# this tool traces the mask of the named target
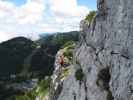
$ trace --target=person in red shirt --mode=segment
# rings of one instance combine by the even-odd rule
[[[64,57],[65,56],[61,55],[60,56],[59,62],[62,67],[64,64]]]

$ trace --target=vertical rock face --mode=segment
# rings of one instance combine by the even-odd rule
[[[74,68],[72,69],[72,73],[63,83],[63,88],[58,99],[59,100],[133,100],[133,5],[133,0],[99,0],[97,1],[98,9],[97,14],[91,24],[91,25],[86,26],[83,22],[81,26],[82,30],[80,38],[81,40],[78,47],[75,50],[74,55],[75,57],[73,63],[74,61]],[[84,77],[83,78],[80,83],[76,78],[75,75],[76,71],[80,68],[83,70]]]

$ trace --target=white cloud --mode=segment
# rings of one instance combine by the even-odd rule
[[[33,39],[37,39],[39,33],[52,32],[60,32],[67,31],[78,30],[79,28],[79,23],[89,11],[89,9],[88,8],[84,6],[80,6],[77,4],[77,0],[26,0],[28,1],[24,4],[20,6],[17,6],[11,2],[4,0],[0,0],[0,42],[14,37],[21,36],[31,37]]]
[[[44,0],[27,0],[27,3],[19,7],[15,6],[13,3],[5,1],[0,1],[0,18],[3,18],[8,17],[8,19],[6,20],[13,18],[11,19],[16,20],[14,21],[18,23],[16,24],[28,24],[26,23],[31,24],[36,23],[36,22],[41,20],[43,16],[44,11],[43,13],[44,9],[45,10]]]
[[[32,24],[38,22],[36,21],[40,21],[43,17],[43,12],[45,9],[44,3],[43,2],[45,1],[41,0],[28,0],[26,4],[17,9],[16,12],[15,16],[18,21],[18,23],[22,23],[23,24],[28,23]]]
[[[88,8],[84,6],[80,6],[77,4],[77,0],[50,0],[50,9],[52,13],[54,18],[55,18],[56,23],[60,25],[60,27],[62,30],[63,31],[78,30],[79,28],[79,24],[80,22],[85,16],[89,11],[89,9]]]
[[[8,40],[7,34],[4,33],[0,31],[0,42]]]
[[[60,16],[64,16],[68,17],[66,16],[71,17],[81,17],[85,15],[87,12],[88,14],[88,8],[83,6],[78,6],[77,1],[78,0],[50,0],[50,4],[51,6],[50,7],[52,11],[56,14]]]

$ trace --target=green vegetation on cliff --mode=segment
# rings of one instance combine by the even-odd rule
[[[80,68],[76,70],[75,74],[75,78],[79,81],[81,82],[83,80],[84,74],[82,69]]]
[[[14,96],[14,100],[36,100],[34,99],[39,98],[39,100],[44,100],[42,99],[46,97],[44,96],[47,96],[49,91],[50,83],[51,79],[49,77],[45,79],[41,79],[38,83],[36,87],[30,91],[26,92],[23,94]]]
[[[0,86],[3,87],[0,92],[1,92],[0,99],[5,100],[35,100],[35,97],[40,97],[38,98],[44,97],[45,93],[47,96],[49,84],[46,83],[51,83],[44,79],[45,76],[51,76],[53,72],[54,68],[55,56],[58,51],[58,50],[62,49],[66,50],[64,52],[64,56],[66,57],[65,62],[66,66],[70,66],[69,62],[72,58],[72,55],[73,43],[78,41],[79,33],[80,32],[73,31],[75,32],[60,33],[41,36],[41,39],[37,41],[33,41],[29,39],[22,37],[13,38],[13,39],[0,43],[0,61],[1,59],[0,66],[0,83],[2,82],[4,83]],[[68,68],[64,68],[62,72],[61,77],[63,79],[69,74],[69,70]],[[35,87],[31,85],[32,83],[32,79],[37,79],[41,80]],[[5,88],[9,86],[9,89]],[[24,74],[21,73],[24,71]],[[28,90],[31,89],[30,91]]]
[[[22,37],[13,38],[13,39],[0,43],[0,75],[2,79],[6,77],[8,77],[8,78],[12,75],[19,75],[25,68],[25,75],[29,77],[36,77],[40,76],[51,75],[54,69],[53,66],[55,58],[55,56],[57,52],[66,42],[71,41],[78,41],[79,32],[75,31],[71,32],[61,33],[58,33],[45,35],[41,35],[41,36],[40,40],[36,41],[32,41],[29,39]],[[24,65],[25,60],[27,60],[27,58],[35,51],[36,51],[29,60],[28,62],[29,62],[28,66],[26,66],[27,64]]]
[[[85,20],[89,23],[91,23],[93,19],[96,14],[96,11],[92,11],[86,16]]]

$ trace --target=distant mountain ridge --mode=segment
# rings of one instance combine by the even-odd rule
[[[35,41],[33,41],[24,37],[17,37],[7,41],[0,43],[0,77],[3,76],[9,76],[9,75],[22,73],[23,70],[29,74],[28,71],[33,76],[35,76],[39,74],[46,75],[51,75],[53,70],[53,65],[55,58],[54,58],[57,52],[66,42],[71,41],[78,41],[79,32],[74,31],[74,32],[57,33],[53,34],[42,35],[39,40]],[[28,61],[26,61],[27,57],[29,57],[34,51],[35,50],[36,50],[35,54],[31,56],[28,62],[29,64],[23,64]],[[29,66],[26,66],[27,65]]]
[[[23,60],[24,58],[28,56],[31,51],[35,49],[34,44],[33,46],[34,42],[29,39],[22,37],[18,37],[7,41],[0,44],[0,75],[2,75],[15,74],[20,72],[22,68]]]

